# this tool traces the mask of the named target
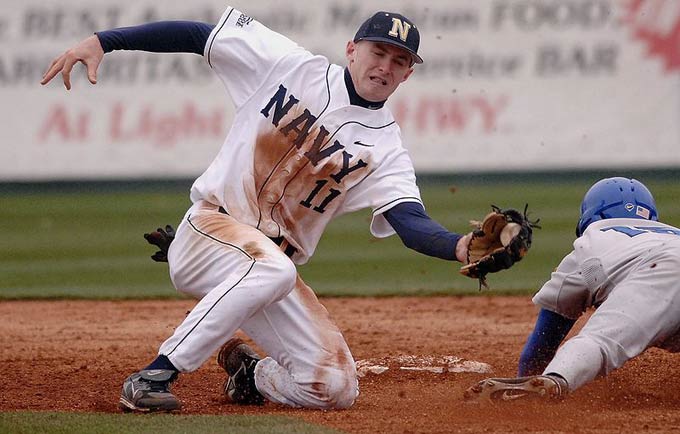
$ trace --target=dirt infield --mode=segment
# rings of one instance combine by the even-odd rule
[[[271,404],[259,408],[241,407],[225,403],[219,394],[224,375],[212,360],[196,372],[182,376],[173,389],[183,403],[185,414],[273,414],[297,417],[347,432],[360,433],[539,432],[680,432],[680,355],[652,349],[606,379],[602,379],[578,391],[559,404],[514,402],[507,405],[479,406],[462,403],[463,389],[488,375],[476,373],[435,372],[403,370],[396,366],[379,375],[369,373],[360,380],[361,395],[355,405],[347,411],[326,411],[297,410]],[[143,366],[154,357],[158,346],[193,306],[192,301],[136,301],[114,302],[71,301],[0,302],[0,359],[3,369],[0,379],[0,411],[25,410],[46,410],[92,412],[117,412],[117,401],[122,381],[131,372]],[[527,297],[439,297],[435,298],[325,299],[324,303],[343,331],[357,360],[403,356],[453,356],[491,364],[494,376],[513,376],[520,348],[533,325],[535,310]]]

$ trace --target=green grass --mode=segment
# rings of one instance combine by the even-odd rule
[[[168,277],[166,264],[156,264],[148,258],[155,250],[143,240],[142,234],[166,223],[177,225],[189,204],[187,188],[172,187],[165,190],[105,191],[0,193],[0,298],[144,298],[177,296]],[[506,184],[493,180],[460,181],[455,185],[439,182],[421,183],[423,197],[429,214],[449,229],[463,233],[469,231],[468,220],[482,218],[490,209],[490,204],[522,208],[527,202],[532,218],[540,217],[543,229],[535,231],[533,247],[528,256],[511,269],[488,277],[494,294],[506,293],[527,294],[537,290],[560,260],[571,248],[581,197],[596,178],[579,179],[551,180],[547,178]],[[458,264],[427,257],[405,248],[396,236],[375,240],[369,233],[370,211],[340,217],[330,225],[310,262],[299,269],[303,277],[320,295],[372,295],[467,294],[478,293],[477,281],[458,275]],[[662,220],[676,226],[680,225],[680,183],[660,179],[646,182],[656,197]]]
[[[217,416],[188,416],[163,414],[145,415],[98,414],[39,412],[13,412],[11,413],[0,413],[0,433],[25,434],[70,434],[74,433],[103,434],[115,433],[128,434],[154,433],[175,434],[201,434],[205,433],[254,434],[286,433],[315,434],[328,434],[340,432],[326,428],[309,424],[297,419],[277,416],[243,415]]]
[[[174,292],[168,279],[166,266],[153,263],[148,257],[154,251],[143,238],[142,233],[151,231],[161,224],[178,222],[190,203],[185,192],[175,191],[167,193],[139,192],[127,193],[114,192],[52,193],[1,196],[0,220],[3,226],[0,255],[0,297],[73,297],[92,298],[173,296]]]

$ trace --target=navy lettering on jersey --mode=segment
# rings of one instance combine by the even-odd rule
[[[317,119],[307,108],[302,114],[280,129],[281,133],[287,136],[292,132],[297,133],[297,137],[294,142],[294,145],[299,149],[306,139],[312,126]]]
[[[337,183],[339,184],[344,177],[350,173],[354,171],[362,168],[367,166],[367,163],[360,158],[354,166],[349,166],[350,159],[354,156],[350,154],[347,151],[343,150],[343,165],[340,171],[336,174],[330,174],[331,178]]]
[[[284,106],[284,102],[287,90],[283,85],[279,85],[278,90],[265,107],[260,112],[265,118],[269,117],[269,113],[272,107],[275,106],[272,122],[274,126],[278,127],[279,123],[283,116],[285,116],[293,106],[300,101],[291,94]]]
[[[612,227],[601,228],[600,231],[605,232],[611,230],[628,235],[630,237],[635,237],[635,236],[647,233],[666,234],[680,236],[680,230],[672,228],[657,226],[610,226]]]
[[[300,202],[300,206],[301,205],[307,208],[311,208],[312,206],[312,202],[319,193],[323,188],[329,181],[327,180],[317,180],[315,187],[306,199]],[[312,208],[313,210],[319,213],[324,213],[327,206],[331,201],[341,194],[339,190],[332,188],[329,189],[329,194],[321,201],[319,205]]]
[[[317,166],[320,161],[325,158],[328,157],[337,151],[344,148],[336,139],[332,145],[322,150],[320,150],[323,143],[323,139],[329,134],[325,127],[321,125],[319,133],[312,146],[309,150],[304,153],[304,154],[314,166]]]
[[[311,164],[316,166],[323,160],[342,150],[342,165],[339,172],[329,175],[330,179],[318,179],[308,196],[298,203],[319,213],[324,213],[329,204],[343,192],[327,184],[332,181],[339,186],[343,179],[352,172],[365,168],[369,165],[361,159],[352,164],[351,160],[354,156],[346,151],[345,146],[335,139],[332,144],[323,148],[325,140],[330,134],[327,128],[321,125],[317,134],[309,149],[304,154]],[[280,84],[276,92],[260,112],[266,118],[271,118],[272,124],[278,128],[280,122],[300,100],[291,94],[287,96],[288,91],[286,87]],[[284,136],[292,138],[294,146],[300,149],[308,138],[311,128],[318,118],[305,108],[303,113],[278,129]],[[322,193],[322,190],[327,190],[327,193]]]

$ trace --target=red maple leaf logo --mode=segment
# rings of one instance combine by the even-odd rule
[[[669,72],[676,69],[680,69],[680,1],[672,0],[628,0],[627,13],[623,20],[633,28],[633,36],[647,45],[647,52],[650,57],[658,56],[663,60],[665,69]]]

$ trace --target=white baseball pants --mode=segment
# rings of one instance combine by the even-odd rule
[[[256,387],[270,401],[296,407],[317,408],[346,408],[352,405],[358,394],[358,386],[355,363],[343,336],[313,292],[298,275],[295,266],[276,244],[258,230],[218,211],[218,207],[202,200],[192,206],[179,226],[169,252],[170,276],[177,290],[201,300],[159,349],[181,372],[195,371],[241,328],[268,356],[257,364],[255,372]]]

